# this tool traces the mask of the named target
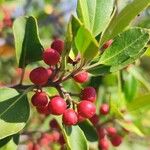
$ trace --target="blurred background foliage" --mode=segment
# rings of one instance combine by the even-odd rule
[[[44,47],[50,46],[51,41],[56,38],[60,38],[64,39],[66,28],[67,22],[71,14],[75,12],[76,4],[76,0],[0,0],[0,86],[10,85],[18,83],[20,78],[21,69],[17,68],[15,57],[14,39],[12,31],[12,25],[14,20],[18,17],[24,15],[32,15],[36,17],[38,21],[39,31],[41,40]],[[150,48],[148,49],[141,60],[136,61],[134,65],[131,65],[123,70],[119,73],[110,74],[102,77],[92,77],[88,84],[93,86],[97,89],[99,96],[97,102],[97,109],[101,102],[110,102],[112,107],[114,106],[117,107],[117,111],[124,112],[124,117],[127,123],[134,122],[136,125],[146,136],[141,138],[132,134],[126,137],[124,144],[117,149],[126,150],[146,150],[150,149],[150,105],[144,104],[141,102],[143,93],[150,95]],[[150,8],[148,8],[137,16],[135,20],[132,22],[132,26],[138,26],[150,29]],[[27,128],[33,129],[36,128],[35,124],[39,125],[39,122],[43,122],[42,115],[37,121],[35,113],[33,110],[32,115],[32,120],[29,121]],[[79,92],[81,88],[78,84],[72,84],[73,80],[64,84],[65,88],[69,90],[70,89],[75,92]],[[116,0],[117,10],[118,12],[132,0]],[[25,83],[29,82],[28,76],[31,68],[37,65],[42,62],[37,62],[27,67],[25,77]],[[128,101],[130,105],[133,100],[136,101],[131,104],[137,107],[133,110],[126,110],[128,106],[124,104]],[[51,94],[57,92],[53,89],[45,89]],[[39,128],[47,128],[47,121]],[[149,104],[150,102],[150,96],[149,97]]]

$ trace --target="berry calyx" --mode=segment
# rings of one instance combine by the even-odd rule
[[[111,38],[110,40],[106,42],[103,46],[103,49],[108,49],[106,48],[110,47],[113,42],[113,40]]]
[[[99,140],[99,148],[103,150],[108,150],[109,148],[109,143],[107,139],[105,138],[103,138]]]
[[[51,113],[51,114],[55,115],[59,115],[63,114],[67,107],[67,105],[63,98],[59,97],[61,96],[56,96],[54,97],[50,100],[50,101],[48,105],[49,110]]]
[[[86,87],[86,88],[82,90],[81,95],[81,99],[83,99],[93,102],[96,100],[96,90],[92,87]]]
[[[42,67],[40,67],[33,69],[30,73],[30,78],[31,82],[35,84],[36,85],[41,86],[47,83],[49,77],[48,73],[46,69]]]
[[[43,53],[43,56],[42,56],[45,63],[49,65],[55,65],[59,62],[60,58],[60,57],[59,53],[55,50],[51,48],[46,49]]]
[[[71,125],[75,125],[78,121],[78,117],[76,112],[72,109],[68,109],[64,111],[66,112],[63,113],[63,118],[62,119],[64,124],[70,126]]]
[[[102,104],[100,108],[100,114],[105,115],[107,115],[109,112],[109,105],[107,104]]]
[[[51,48],[55,50],[60,54],[61,54],[64,49],[64,42],[62,40],[58,39],[57,39],[53,41],[51,45]]]
[[[117,133],[117,132],[116,128],[113,127],[109,127],[106,129],[108,136],[112,137],[116,135]]]
[[[87,82],[89,78],[88,76],[88,72],[84,71],[85,72],[81,72],[75,75],[73,78],[76,82],[81,83]]]
[[[110,141],[111,141],[112,145],[116,147],[120,145],[122,142],[122,137],[120,135],[116,135],[112,137]]]
[[[32,96],[31,100],[32,104],[37,107],[46,107],[46,106],[48,103],[48,98],[45,92],[37,92]]]
[[[96,109],[95,105],[91,102],[86,100],[84,100],[80,102],[77,107],[78,111],[78,112],[81,116],[86,118],[90,118],[96,113]]]

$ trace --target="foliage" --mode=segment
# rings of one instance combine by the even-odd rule
[[[22,73],[20,75],[21,80],[19,84],[10,87],[0,88],[0,149],[4,150],[11,149],[17,149],[18,139],[18,134],[22,135],[24,133],[32,132],[32,130],[28,131],[30,128],[37,130],[41,128],[38,125],[43,123],[43,126],[39,132],[45,133],[49,128],[46,119],[51,120],[54,116],[47,117],[47,113],[43,118],[37,115],[35,111],[29,107],[29,102],[31,95],[31,91],[44,89],[50,98],[58,94],[66,99],[70,99],[70,102],[66,101],[68,107],[72,106],[74,110],[80,101],[80,91],[88,85],[97,84],[95,87],[98,94],[96,105],[98,111],[101,104],[106,102],[110,107],[110,113],[106,116],[100,112],[98,118],[97,127],[90,118],[74,126],[68,126],[63,124],[59,117],[55,117],[58,123],[65,140],[64,148],[71,150],[85,150],[92,149],[91,142],[97,142],[99,137],[97,135],[98,128],[104,126],[106,127],[113,124],[119,130],[121,135],[126,134],[122,129],[126,130],[131,133],[142,138],[149,132],[142,129],[142,121],[143,117],[138,118],[141,111],[146,113],[150,106],[149,103],[150,93],[149,95],[150,87],[149,82],[145,74],[140,72],[137,66],[139,60],[144,54],[147,49],[149,49],[150,31],[145,23],[139,23],[138,27],[132,26],[131,23],[136,16],[150,5],[150,0],[134,0],[128,4],[118,13],[116,3],[112,0],[78,0],[76,9],[77,17],[73,15],[70,18],[65,35],[64,45],[64,49],[60,57],[60,61],[53,68],[55,71],[54,77],[44,85],[32,85],[27,79],[27,84],[22,84],[25,74],[25,69],[36,67],[32,64],[47,66],[42,61],[42,56],[45,45],[41,43],[36,17],[30,16],[23,16],[19,17],[14,21],[13,26],[14,42],[16,54],[17,66],[22,69]],[[75,76],[84,71],[90,73],[91,79],[88,83],[80,84],[72,80]],[[37,125],[36,127],[31,125],[34,115],[38,117]],[[106,49],[105,45],[109,40],[114,41]],[[31,120],[29,119],[30,109],[31,109]],[[130,119],[131,123],[128,122],[128,116]],[[71,63],[67,60],[71,58]],[[35,77],[41,78],[40,75]],[[79,56],[79,60],[76,58]]]

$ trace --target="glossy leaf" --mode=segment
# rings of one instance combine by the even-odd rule
[[[93,76],[97,76],[104,75],[110,73],[110,66],[100,65],[97,66],[89,69],[88,72],[92,74]]]
[[[91,34],[86,28],[82,26],[83,27],[80,27],[75,38],[75,44],[79,52],[80,52],[84,59],[89,60],[93,59],[98,53],[99,48],[98,45],[97,41],[95,39]]]
[[[71,150],[88,150],[88,146],[86,138],[83,132],[79,127],[80,126],[74,126],[70,127],[66,127],[64,128],[65,132],[64,130],[66,137],[66,139],[68,144],[68,148]]]
[[[1,140],[0,141],[0,150],[17,150],[17,146],[19,141],[19,136],[17,135],[12,135],[14,136],[10,136],[5,138]]]
[[[111,72],[121,69],[127,65],[133,62],[138,58],[145,52],[144,48],[149,40],[149,36],[148,32],[142,29],[138,28],[132,28],[122,33],[115,38],[113,43],[102,55],[99,62],[104,65],[109,66],[111,66],[110,71]]]
[[[102,44],[109,40],[109,39],[113,39],[113,38],[124,30],[139,13],[150,4],[150,0],[134,0],[124,8],[118,15],[114,15],[114,17],[108,27],[103,35],[103,36],[100,42]]]
[[[128,122],[118,120],[117,123],[119,124],[125,129],[130,132],[137,134],[139,136],[143,137],[144,136],[142,132],[137,128],[137,126],[132,123],[126,123]]]
[[[80,123],[79,126],[81,128],[85,135],[88,141],[93,142],[98,140],[97,132],[96,131],[93,125],[91,124],[87,121],[84,121]]]
[[[66,126],[62,125],[62,117],[55,117],[55,118],[59,124],[60,127],[64,136],[66,142],[67,148],[67,150],[87,150],[89,149],[88,146],[87,140],[83,132],[78,125],[74,126]]]
[[[2,139],[8,136],[15,134],[24,128],[25,125],[29,117],[29,106],[27,98],[26,93],[20,93],[15,90],[16,89],[6,88],[1,88],[0,91],[0,132],[0,139]]]
[[[78,0],[77,9],[77,13],[78,17],[85,26],[86,27],[94,34],[92,35],[96,36],[103,31],[106,27],[110,19],[113,9],[113,0]]]
[[[39,35],[38,31],[37,22],[35,18],[31,16],[29,17],[20,17],[14,21],[13,29],[15,40],[16,56],[19,67],[23,68],[28,64],[32,62],[38,61],[42,59],[41,56],[42,56],[42,52],[43,48],[41,44],[39,39]]]

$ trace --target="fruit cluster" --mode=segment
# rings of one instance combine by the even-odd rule
[[[47,69],[43,67],[39,67],[35,69],[32,70],[30,74],[30,80],[36,85],[37,89],[31,100],[34,107],[35,106],[36,107],[38,112],[41,113],[48,115],[48,114],[57,115],[62,115],[62,120],[63,124],[70,126],[71,125],[75,125],[82,120],[87,119],[85,118],[90,118],[95,114],[96,110],[94,103],[96,100],[96,92],[94,88],[92,87],[87,87],[81,91],[81,93],[77,96],[82,100],[79,102],[75,101],[71,98],[70,94],[63,90],[61,86],[62,79],[61,78],[58,74],[59,74],[59,67],[61,64],[61,55],[63,52],[64,46],[64,42],[60,40],[56,40],[52,43],[51,48],[46,49],[43,53],[42,57],[44,61],[48,66],[49,64],[49,68]],[[73,80],[79,83],[84,83],[88,81],[89,77],[88,72],[87,72],[83,70],[79,70],[69,76],[75,79]],[[48,96],[42,89],[43,86],[51,86],[55,87],[58,91],[60,95],[55,95],[51,97]],[[72,103],[72,108],[71,106]]]
[[[60,145],[61,150],[65,149],[64,148],[65,141],[60,129],[60,128],[56,120],[54,119],[52,119],[49,124],[50,126],[50,130],[46,132],[40,134],[40,137],[36,139],[35,138],[33,143],[33,141],[29,141],[27,147],[28,150],[39,150],[44,149],[49,150],[53,149],[53,145],[55,144]]]
[[[107,116],[109,113],[110,109],[109,105],[104,103],[104,104],[101,105],[99,111],[99,115],[95,114],[92,118],[90,118],[91,123],[94,125],[97,132],[98,138],[99,138],[98,142],[98,146],[100,150],[109,150],[109,144],[111,141],[111,144],[115,147],[119,146],[122,142],[123,137],[118,133],[116,128],[112,126],[112,121],[110,120],[111,124],[110,122],[110,125],[108,120],[105,122],[101,123],[100,119],[98,118],[101,118],[103,116]]]

